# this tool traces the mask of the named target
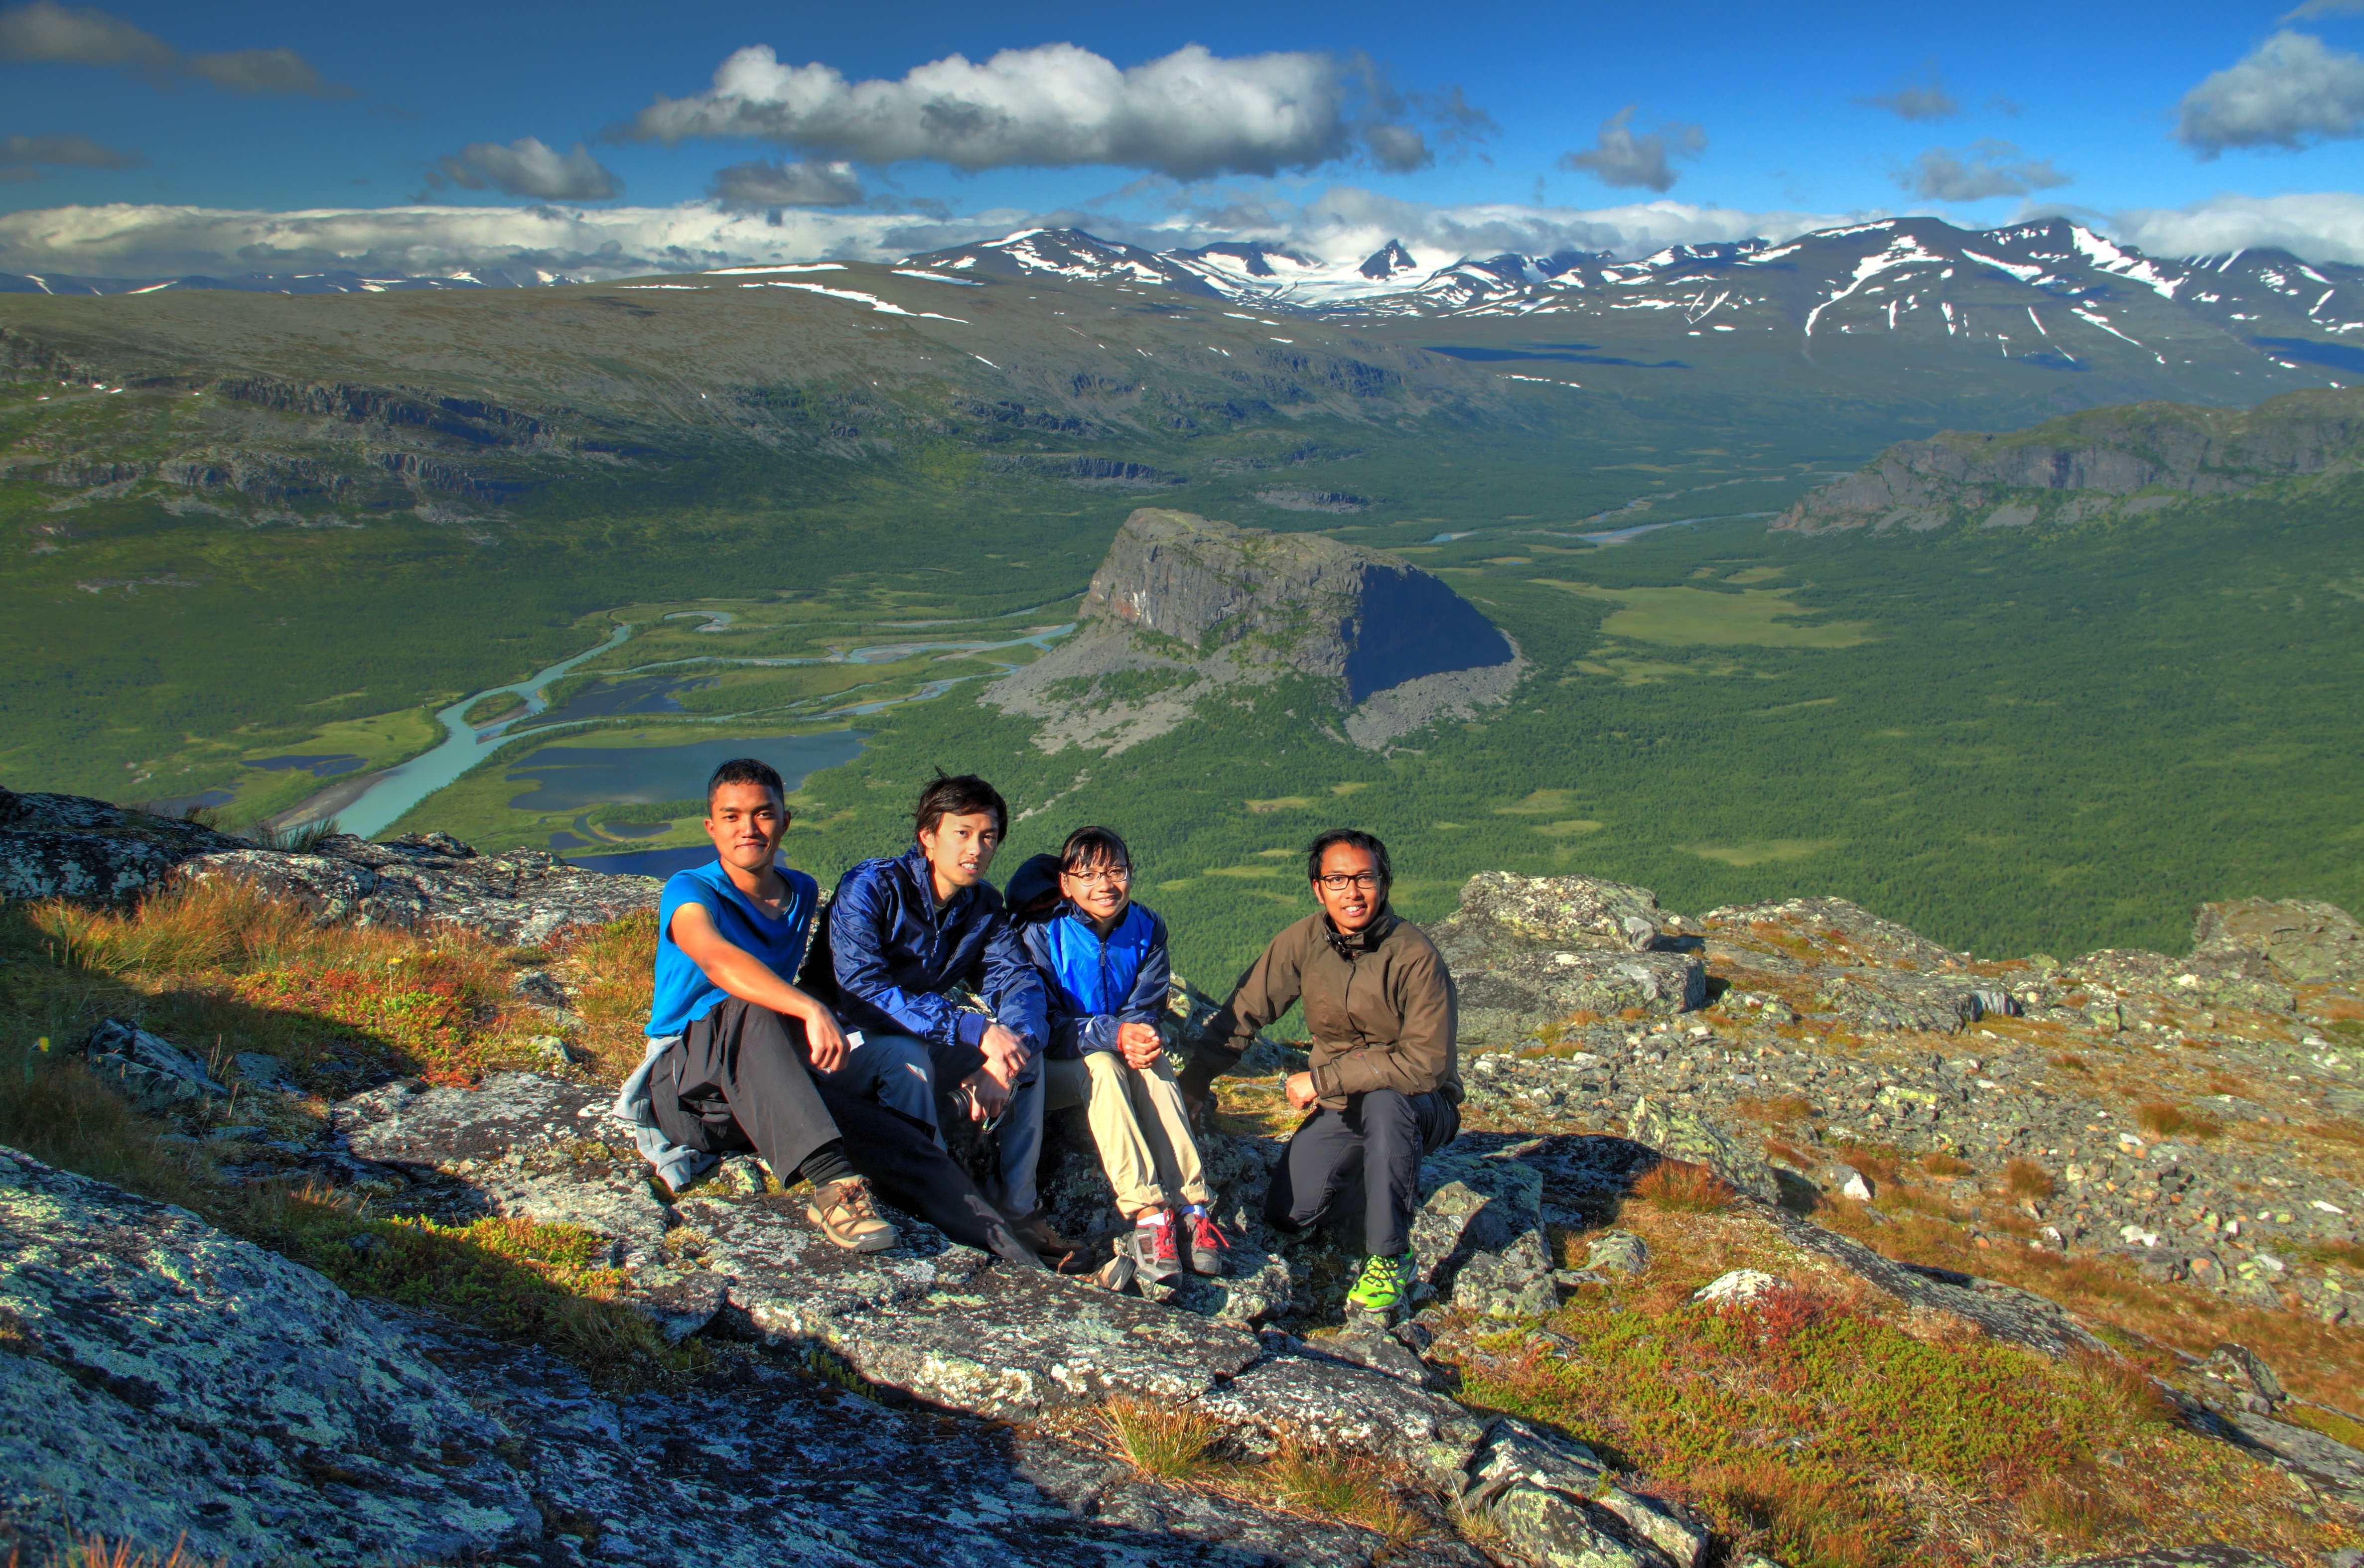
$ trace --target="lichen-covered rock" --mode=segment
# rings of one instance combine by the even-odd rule
[[[2333,904],[2312,900],[2252,899],[2202,905],[2192,933],[2195,958],[2215,953],[2247,952],[2269,962],[2294,984],[2364,984],[2364,924]]]
[[[602,925],[638,910],[654,908],[663,887],[659,879],[584,871],[539,850],[515,850],[487,856],[440,832],[407,835],[380,845],[351,835],[331,835],[308,855],[239,847],[197,855],[177,868],[174,876],[192,881],[231,877],[300,904],[323,923],[342,922],[413,929],[444,922],[479,931],[505,943],[536,947],[574,929]]]
[[[84,1044],[92,1070],[140,1111],[157,1112],[229,1095],[229,1089],[211,1077],[205,1067],[164,1040],[123,1019],[108,1018],[95,1027]]]
[[[449,1561],[539,1537],[542,1529],[527,1487],[494,1451],[501,1430],[470,1405],[452,1380],[325,1279],[278,1256],[219,1233],[187,1213],[0,1150],[0,1514],[40,1538],[61,1524],[164,1549],[184,1536],[190,1558],[245,1562]]]
[[[1471,1462],[1462,1507],[1490,1517],[1518,1556],[1554,1568],[1663,1568],[1671,1560],[1691,1568],[1704,1553],[1707,1539],[1628,1495],[1623,1509],[1611,1509],[1604,1500],[1617,1491],[1598,1457],[1582,1445],[1554,1439],[1517,1419],[1498,1420]],[[1681,1559],[1673,1558],[1621,1516],[1629,1511],[1656,1522],[1660,1518],[1697,1540]]]
[[[1779,1202],[1779,1185],[1765,1159],[1715,1123],[1689,1107],[1642,1098],[1637,1101],[1628,1121],[1628,1137],[1670,1158],[1705,1166],[1741,1193],[1766,1204]]]
[[[1326,1354],[1318,1340],[1260,1362],[1199,1399],[1197,1407],[1223,1421],[1234,1443],[1252,1455],[1269,1455],[1288,1440],[1337,1451],[1372,1453],[1400,1461],[1447,1491],[1456,1490],[1484,1434],[1483,1424],[1453,1401],[1424,1391],[1415,1383],[1377,1373],[1346,1356]]]
[[[1700,1007],[1706,1000],[1706,975],[1693,939],[1682,935],[1682,917],[1660,909],[1651,890],[1586,877],[1531,877],[1483,872],[1465,884],[1457,909],[1428,931],[1455,977],[1460,1040],[1466,1050],[1505,1050],[1557,1031],[1572,1016],[1662,1018]]]
[[[1958,967],[1966,956],[1925,939],[1910,929],[1879,917],[1846,900],[1832,897],[1808,897],[1712,909],[1699,922],[1711,936],[1722,932],[1751,935],[1787,948],[1796,956],[1928,971]]]
[[[474,1090],[401,1080],[339,1104],[333,1123],[351,1155],[420,1177],[438,1176],[466,1184],[492,1213],[582,1228],[613,1239],[619,1262],[653,1257],[668,1226],[668,1209],[651,1186],[645,1164],[606,1118],[611,1099],[606,1091],[530,1073],[493,1073]]]
[[[104,904],[125,901],[159,885],[175,865],[196,854],[247,849],[245,843],[195,823],[159,817],[79,795],[0,791],[0,897],[22,900],[58,896]]]

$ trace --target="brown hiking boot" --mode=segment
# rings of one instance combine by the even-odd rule
[[[1051,1223],[1046,1211],[1039,1208],[1023,1217],[1011,1218],[1009,1222],[1013,1232],[1039,1255],[1047,1259],[1062,1261],[1076,1257],[1085,1251],[1083,1245],[1062,1236]]]
[[[806,1211],[808,1218],[835,1246],[862,1252],[882,1251],[897,1246],[899,1239],[895,1228],[877,1215],[865,1179],[856,1176],[817,1187]]]

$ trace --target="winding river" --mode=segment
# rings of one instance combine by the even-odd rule
[[[521,681],[475,693],[438,712],[446,738],[430,751],[375,775],[351,799],[338,799],[342,791],[328,791],[283,820],[300,821],[333,815],[343,830],[369,838],[381,833],[429,795],[452,784],[486,758],[486,749],[517,725],[547,711],[546,688],[582,664],[627,642],[633,628],[627,622],[598,645]],[[987,658],[998,651],[1024,646],[1045,649],[1074,628],[1065,624],[1025,637],[993,642],[909,641],[854,648],[840,653],[805,658],[735,658],[708,655],[600,673],[613,677],[705,664],[782,667],[832,663],[881,664],[931,652],[961,652]],[[976,675],[930,681],[907,696],[852,703],[797,717],[797,722],[874,714],[899,704],[930,699]],[[485,699],[505,694],[524,699],[524,710],[482,728],[466,724],[464,715]],[[692,723],[732,722],[755,717],[742,713],[697,718]],[[719,631],[730,622],[720,612],[700,612],[714,622],[700,631]],[[541,732],[553,737],[580,726],[553,723]]]

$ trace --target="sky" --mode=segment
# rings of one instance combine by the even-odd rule
[[[416,0],[398,10],[287,4],[0,4],[0,272],[119,277],[351,270],[384,274],[534,267],[585,277],[821,257],[874,261],[1054,223],[1160,248],[1244,239],[1337,261],[1400,238],[1424,264],[1504,251],[1645,253],[1670,242],[1787,237],[1861,217],[1926,212],[1972,228],[2065,213],[2153,252],[2180,256],[2275,244],[2315,261],[2364,261],[2364,0],[1989,6],[1565,5],[1468,13],[1399,3],[1218,8],[900,5],[512,7]]]

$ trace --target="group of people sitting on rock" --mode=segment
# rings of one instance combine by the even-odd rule
[[[1266,1220],[1293,1234],[1359,1202],[1368,1259],[1348,1299],[1366,1310],[1388,1311],[1410,1290],[1420,1161],[1458,1133],[1455,984],[1433,945],[1388,906],[1391,871],[1383,843],[1355,828],[1322,832],[1309,848],[1308,878],[1318,909],[1277,935],[1199,1034],[1183,1073],[1172,1069],[1158,1024],[1169,1012],[1170,967],[1165,921],[1132,898],[1135,868],[1124,840],[1106,827],[1085,827],[1021,867],[1004,895],[986,878],[1009,823],[1006,802],[983,778],[938,776],[918,799],[911,848],[849,869],[823,910],[816,880],[777,860],[791,818],[779,773],[763,762],[742,758],[717,768],[706,791],[715,862],[675,874],[663,886],[646,1055],[621,1090],[617,1108],[667,1187],[677,1192],[732,1151],[752,1150],[780,1181],[810,1184],[807,1218],[836,1246],[875,1252],[899,1242],[877,1199],[1019,1265],[1172,1282],[1188,1271],[1220,1276],[1229,1254],[1198,1146],[1216,1077],[1232,1070],[1261,1031],[1301,1001],[1310,1060],[1284,1087],[1301,1121],[1268,1185]],[[1045,1112],[1082,1106],[1127,1229],[1106,1266],[1094,1249],[1060,1235],[1037,1196]],[[943,1129],[956,1118],[973,1122],[987,1140],[984,1186],[947,1151]]]

